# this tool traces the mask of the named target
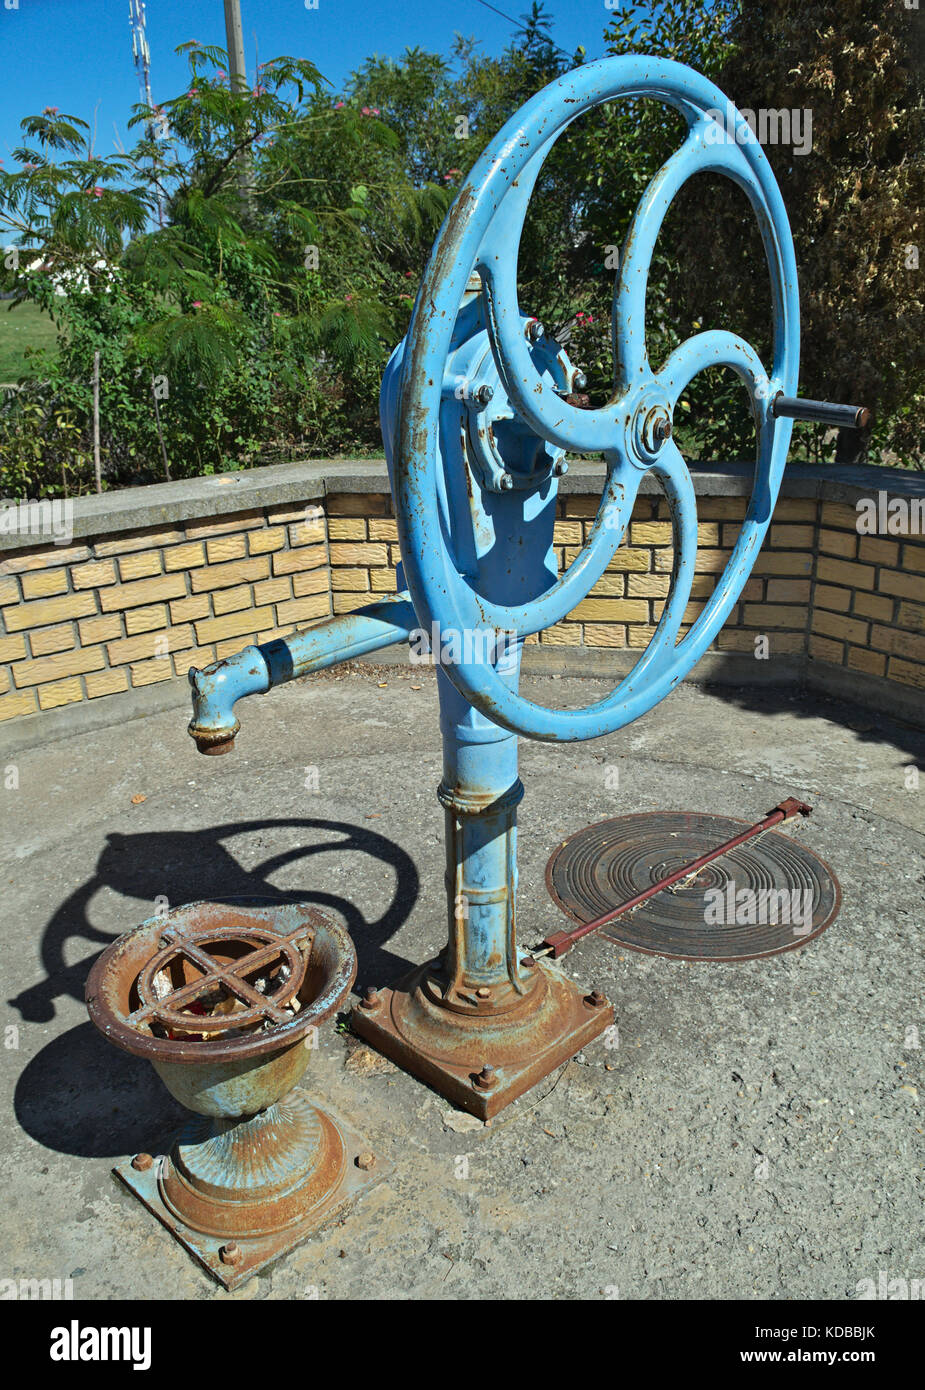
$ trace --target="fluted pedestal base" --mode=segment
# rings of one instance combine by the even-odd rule
[[[232,1289],[335,1217],[389,1171],[383,1160],[374,1160],[371,1167],[358,1167],[357,1158],[369,1163],[368,1146],[350,1126],[314,1105],[297,1091],[257,1115],[236,1122],[193,1115],[176,1137],[168,1153],[141,1172],[126,1161],[113,1171],[203,1266],[227,1288]]]

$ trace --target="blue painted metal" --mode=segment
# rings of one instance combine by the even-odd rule
[[[229,752],[240,726],[233,705],[247,694],[264,693],[276,685],[407,639],[416,624],[415,613],[405,592],[291,637],[256,646],[249,646],[232,656],[188,673],[193,695],[193,717],[188,728],[201,752]]]
[[[506,124],[472,168],[443,224],[421,282],[407,337],[392,354],[383,379],[380,414],[403,558],[395,608],[366,612],[359,641],[343,619],[282,644],[256,649],[192,675],[195,704],[191,731],[201,747],[228,741],[235,698],[391,640],[419,623],[436,648],[445,769],[438,795],[446,812],[448,944],[439,957],[355,1012],[357,1030],[461,1104],[487,1116],[605,1028],[613,1015],[536,962],[519,960],[516,944],[516,808],[523,790],[517,775],[517,734],[554,742],[580,740],[612,732],[646,712],[678,683],[711,643],[741,592],[769,525],[787,456],[793,423],[770,409],[774,396],[796,394],[799,356],[799,306],[795,258],[784,204],[772,172],[747,123],[714,84],[681,64],[642,55],[605,59],[577,69],[545,87]],[[516,271],[523,217],[540,168],[558,136],[583,112],[614,97],[657,97],[682,113],[687,137],[647,188],[627,234],[613,300],[614,389],[603,408],[582,410],[566,398],[581,382],[567,355],[518,304]],[[744,190],[757,216],[771,276],[774,360],[768,373],[749,344],[728,331],[703,332],[682,344],[659,369],[648,361],[645,334],[646,283],[655,241],[673,196],[694,173],[725,173]],[[653,638],[631,673],[603,701],[579,710],[548,710],[518,693],[523,640],[566,616],[602,576],[622,540],[645,472],[657,476],[669,501],[674,537],[672,588]],[[716,364],[733,368],[749,389],[759,442],[752,499],[727,569],[691,630],[677,641],[692,585],[697,538],[696,500],[689,471],[671,436],[672,413],[681,393],[696,373]],[[561,576],[552,543],[557,491],[568,453],[602,453],[608,467],[601,503],[587,543]],[[469,1068],[490,1064],[482,1079]]]
[[[406,579],[419,619],[463,632],[508,631],[524,637],[562,619],[600,577],[620,541],[644,472],[652,470],[667,487],[675,515],[680,562],[656,638],[636,667],[605,699],[583,710],[549,711],[520,695],[476,654],[446,666],[454,685],[481,713],[514,732],[551,741],[583,739],[614,731],[644,713],[672,689],[709,646],[739,595],[769,524],[786,460],[792,426],[769,411],[774,394],[796,392],[799,351],[799,306],[794,252],[784,204],[769,165],[743,117],[713,84],[684,66],[653,57],[629,56],[591,63],[556,80],[523,106],[474,164],[439,234],[421,284],[407,338],[388,368],[397,380],[385,384],[396,415],[385,441],[392,454],[397,515]],[[613,304],[614,398],[600,410],[582,410],[564,401],[540,366],[516,298],[516,264],[524,209],[543,160],[557,136],[584,110],[617,96],[654,96],[679,110],[688,124],[687,138],[647,189],[626,239]],[[446,429],[447,368],[454,354],[454,325],[473,270],[481,276],[487,337],[503,391],[520,418],[551,447],[580,452],[604,452],[609,477],[592,535],[571,567],[543,590],[519,602],[477,577],[454,547],[445,507],[456,442]],[[659,371],[650,366],[645,347],[645,291],[654,242],[672,197],[689,177],[704,171],[724,172],[743,188],[758,217],[772,278],[774,363],[769,377],[751,346],[727,331],[702,333],[682,344]],[[751,505],[725,574],[690,632],[674,646],[690,587],[697,508],[688,470],[673,440],[656,443],[646,420],[668,422],[679,395],[695,373],[710,365],[729,365],[749,388],[758,428],[758,457]],[[510,507],[505,526],[513,558],[545,541],[546,532]],[[546,483],[545,510],[551,516],[556,480]]]

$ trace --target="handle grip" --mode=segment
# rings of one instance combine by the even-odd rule
[[[771,414],[776,417],[786,417],[798,421],[815,422],[837,427],[863,429],[870,423],[871,413],[868,408],[849,405],[844,405],[786,396],[781,392],[774,398],[771,408]]]

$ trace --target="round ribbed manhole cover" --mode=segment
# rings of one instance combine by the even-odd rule
[[[785,834],[768,831],[705,866],[694,880],[660,891],[645,903],[604,926],[597,933],[631,950],[683,960],[728,962],[771,955],[799,947],[820,934],[835,919],[841,904],[841,887],[826,863]],[[749,827],[747,822],[709,814],[656,812],[610,819],[578,831],[555,850],[547,865],[546,882],[554,902],[577,923],[589,923]]]

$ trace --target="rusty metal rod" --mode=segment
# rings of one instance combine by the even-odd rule
[[[785,417],[800,421],[821,423],[836,427],[863,429],[870,423],[871,413],[869,408],[790,397],[778,392],[773,401],[771,407],[771,414],[776,417]]]
[[[799,815],[808,816],[813,808],[795,798],[787,798],[771,811],[764,819],[710,851],[661,879],[642,892],[588,923],[548,936],[532,954],[536,956],[549,953],[555,958],[559,957],[580,939],[619,917],[635,909],[659,892],[695,875],[708,864],[760,834]]]

